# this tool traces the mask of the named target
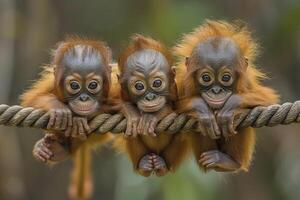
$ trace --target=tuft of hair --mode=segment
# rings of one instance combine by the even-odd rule
[[[55,66],[59,65],[61,62],[65,54],[66,53],[75,49],[76,46],[84,46],[91,49],[93,51],[99,52],[102,57],[104,61],[104,64],[108,67],[111,62],[112,58],[112,54],[110,49],[105,42],[96,40],[93,40],[81,37],[74,35],[76,36],[67,36],[65,40],[61,42],[57,43],[56,48],[52,52],[53,57],[52,61]]]
[[[112,72],[111,73],[111,88],[109,92],[109,96],[111,101],[120,99],[121,87],[119,83],[118,77],[120,76],[119,68],[117,63],[113,63],[111,64],[110,64]]]
[[[179,56],[179,61],[177,65],[177,82],[182,83],[186,83],[183,85],[187,85],[185,77],[186,72],[185,61],[187,57],[190,57],[195,47],[200,43],[210,38],[215,37],[223,37],[231,39],[240,49],[241,56],[247,59],[248,65],[246,72],[247,76],[242,78],[238,89],[241,93],[245,92],[254,87],[260,84],[261,80],[267,78],[266,75],[256,68],[255,64],[255,60],[258,55],[260,49],[258,44],[253,38],[250,31],[244,23],[239,22],[233,23],[229,23],[225,21],[211,20],[206,20],[203,24],[198,27],[192,32],[184,35],[180,43],[176,45],[173,49],[175,55]],[[180,97],[184,92],[185,88],[180,90]]]
[[[191,55],[195,47],[200,43],[210,38],[215,37],[227,37],[233,40],[240,49],[242,55],[250,61],[254,61],[259,51],[259,47],[256,41],[252,38],[251,33],[245,24],[240,22],[234,23],[229,23],[225,21],[220,21],[206,20],[204,24],[198,27],[191,33],[184,35],[181,43],[175,46],[174,50],[177,55],[187,57]]]
[[[53,66],[49,65],[51,66],[44,66],[43,69],[44,69],[40,74],[40,79],[34,82],[34,83],[25,93],[20,96],[21,105],[24,106],[34,106],[29,102],[33,102],[36,98],[37,96],[41,96],[54,92],[54,78],[55,80],[54,74],[54,70]]]
[[[163,54],[166,58],[170,66],[174,65],[173,64],[173,61],[171,53],[167,50],[167,48],[158,41],[155,40],[149,37],[146,37],[142,35],[138,34],[135,35],[131,37],[131,42],[124,50],[119,57],[118,61],[119,69],[122,74],[124,66],[124,65],[128,57],[135,52],[138,51],[145,49],[152,49],[157,51]]]

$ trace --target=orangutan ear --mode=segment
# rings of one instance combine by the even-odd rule
[[[119,83],[121,83],[121,78],[120,74],[118,74],[116,75]]]
[[[54,65],[53,71],[54,73],[55,78],[56,77],[57,71],[57,67],[58,66]]]
[[[112,64],[108,64],[108,72],[111,73],[112,72],[112,68],[115,66]]]
[[[189,57],[186,57],[185,61],[185,65],[188,66],[190,59]]]
[[[248,60],[248,58],[244,57],[244,65],[246,70],[248,67],[248,63],[249,65]]]
[[[175,77],[176,74],[176,66],[171,66],[171,71]]]

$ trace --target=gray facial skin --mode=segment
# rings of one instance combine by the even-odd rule
[[[101,71],[104,65],[102,55],[96,50],[91,47],[87,46],[78,45],[69,51],[65,53],[64,58],[62,61],[62,65],[64,66],[66,70],[72,72],[70,73],[78,72],[81,74],[88,74],[95,71]]]
[[[103,98],[103,92],[102,88],[98,93],[91,93],[87,88],[87,75],[93,73],[102,77],[103,77],[104,67],[103,58],[101,54],[96,50],[89,46],[77,45],[72,49],[65,53],[64,57],[61,64],[62,65],[60,69],[64,69],[59,72],[58,76],[60,80],[60,84],[64,89],[64,96],[67,100],[70,107],[73,111],[79,115],[89,115],[94,112],[101,106],[100,103]],[[79,92],[75,94],[71,94],[67,92],[66,86],[64,82],[66,77],[74,74],[78,74],[81,78],[81,88]]]
[[[216,70],[224,66],[231,67],[231,68],[235,67],[238,63],[240,56],[239,50],[235,43],[230,39],[229,38],[225,38],[213,37],[201,43],[195,48],[191,57],[196,63],[204,67],[209,66]]]
[[[236,72],[239,67],[240,55],[240,50],[232,40],[228,38],[220,37],[214,37],[200,43],[194,50],[191,58],[189,62],[200,70],[206,67],[209,67],[214,70],[214,76],[215,78],[213,83],[207,86],[199,84],[198,91],[203,98],[204,98],[211,108],[218,109],[222,107],[227,100],[232,94],[236,88],[236,79],[238,78]],[[231,74],[230,75],[234,82],[231,84],[226,86],[221,83],[218,78],[221,72],[225,68],[229,69]]]
[[[159,52],[152,49],[144,49],[139,51],[138,51],[129,56],[125,64],[125,68],[129,70],[124,71],[124,76],[127,78],[132,71],[138,71],[147,74],[152,71],[156,68],[166,72],[169,70],[169,66],[168,62],[163,54]]]
[[[145,81],[147,89],[142,95],[133,95],[130,97],[132,101],[136,103],[139,109],[145,112],[155,112],[161,109],[166,103],[166,97],[169,93],[169,87],[165,87],[162,91],[156,91],[150,86],[154,83],[148,83],[152,75],[150,74],[155,71],[159,71],[167,75],[171,72],[169,72],[170,68],[167,60],[163,54],[155,50],[151,49],[144,49],[134,53],[130,56],[128,58],[125,64],[125,69],[123,77],[131,77],[133,72],[136,71],[141,73],[145,75]],[[165,79],[161,81],[166,81]],[[170,83],[165,83],[168,85]]]

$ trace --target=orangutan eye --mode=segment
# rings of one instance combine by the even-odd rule
[[[202,80],[205,82],[210,82],[211,81],[211,77],[209,75],[205,74],[202,76]]]
[[[199,83],[204,86],[208,86],[212,84],[213,83],[215,79],[213,78],[215,78],[214,75],[208,72],[206,72],[202,73],[199,77]]]
[[[155,80],[154,79],[153,86],[153,87],[158,88],[162,85],[162,81],[159,79]]]
[[[99,92],[102,88],[103,84],[103,80],[102,77],[98,76],[95,76],[92,80],[88,81],[87,81],[85,86],[90,93],[95,94]]]
[[[74,90],[76,90],[80,89],[80,86],[78,82],[74,81],[73,80],[70,84],[70,88]]]
[[[92,90],[96,89],[98,87],[98,83],[95,81],[91,81],[93,82],[89,83],[88,88]]]
[[[229,82],[231,80],[231,76],[229,74],[225,74],[224,76],[223,74],[222,81],[225,82]]]
[[[144,86],[142,82],[137,82],[135,85],[136,90],[143,90],[144,88]]]
[[[221,84],[225,86],[229,86],[233,84],[234,80],[234,78],[231,73],[227,72],[223,74],[220,74],[219,80]]]

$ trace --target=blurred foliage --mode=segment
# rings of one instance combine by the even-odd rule
[[[243,19],[254,31],[254,36],[260,40],[263,51],[258,63],[271,79],[265,83],[277,89],[282,96],[282,101],[292,101],[300,99],[300,0],[249,0],[241,1],[235,0],[211,1],[189,0],[143,0],[91,0],[87,1],[79,0],[0,0],[0,103],[18,104],[18,97],[38,75],[41,70],[40,66],[50,61],[49,50],[69,33],[104,40],[112,47],[115,60],[121,49],[128,42],[128,38],[135,33],[148,35],[162,41],[172,48],[183,34],[191,31],[207,18],[232,20]],[[285,127],[265,128],[258,130],[258,141],[256,157],[249,172],[230,175],[219,174],[214,172],[204,173],[199,170],[192,159],[188,160],[178,171],[163,178],[143,178],[133,173],[131,165],[125,156],[119,155],[106,146],[94,155],[95,194],[93,199],[136,200],[158,199],[169,200],[218,200],[238,200],[299,199],[300,191],[300,146],[299,127],[294,125]],[[49,169],[35,161],[30,154],[34,143],[42,136],[41,131],[9,128],[0,128],[0,199],[9,200],[40,200],[67,199],[67,190],[71,160]]]

